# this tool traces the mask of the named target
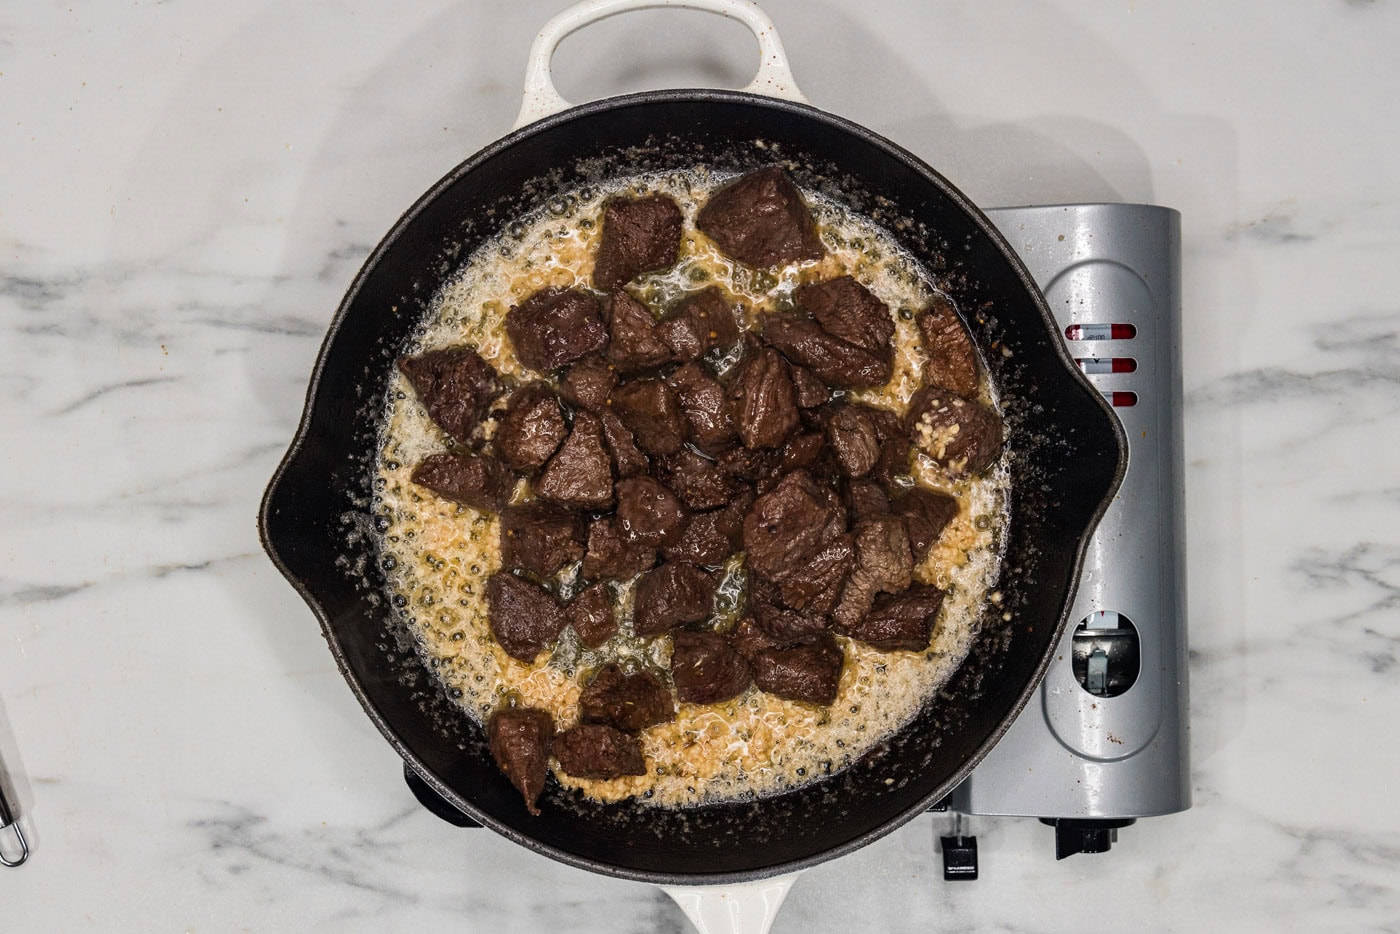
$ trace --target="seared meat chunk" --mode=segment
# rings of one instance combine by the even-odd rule
[[[440,453],[427,456],[410,474],[413,482],[430,490],[443,498],[481,510],[495,511],[503,508],[512,494],[516,479],[505,466],[489,455],[459,455]]]
[[[602,428],[605,444],[612,459],[617,476],[623,478],[634,476],[647,472],[651,463],[637,445],[634,435],[610,408],[605,407],[598,412]]]
[[[619,288],[641,273],[669,268],[676,262],[683,221],[680,209],[672,199],[661,194],[634,199],[613,197],[604,204],[600,242],[592,275],[594,287],[606,291]]]
[[[657,378],[644,378],[621,384],[612,393],[613,410],[632,433],[641,447],[650,454],[663,456],[675,453],[686,440],[687,430],[686,418],[675,392],[667,383]]]
[[[544,787],[548,773],[548,759],[554,732],[552,717],[546,710],[524,707],[497,709],[490,718],[487,727],[489,746],[492,757],[500,769],[521,794],[529,813],[536,816],[540,813],[537,801]]]
[[[617,486],[618,502],[616,517],[619,532],[624,541],[656,548],[674,541],[679,537],[683,529],[687,513],[680,501],[669,489],[651,476],[639,476],[620,481]]]
[[[831,335],[810,319],[791,313],[765,315],[763,323],[763,338],[792,362],[807,368],[829,386],[847,389],[879,387],[888,382],[892,374],[892,360],[856,346]]]
[[[854,553],[851,535],[841,534],[831,539],[805,563],[775,576],[783,603],[795,609],[816,614],[830,613],[835,609],[842,593],[842,588],[852,570]]]
[[[830,634],[822,633],[808,638],[791,647],[766,649],[758,652],[752,660],[754,682],[759,689],[783,698],[827,707],[836,700],[844,658],[843,653]]]
[[[782,451],[782,469],[784,473],[799,469],[804,469],[815,474],[822,472],[823,460],[829,451],[822,433],[808,432],[792,436],[785,444]]]
[[[615,662],[609,662],[602,667],[582,691],[579,700],[581,722],[589,723],[605,723],[625,732],[638,732],[652,725],[672,721],[675,716],[674,702],[670,690],[652,674],[646,671],[626,672]]]
[[[784,640],[776,639],[768,634],[750,617],[745,617],[739,621],[731,631],[725,635],[730,646],[750,663],[761,652],[768,649],[782,647],[787,644]]]
[[[613,636],[619,627],[614,611],[610,592],[606,583],[598,582],[589,586],[575,596],[565,609],[567,623],[573,626],[584,646],[588,648],[597,648]]]
[[[845,512],[803,471],[794,471],[782,479],[772,491],[758,498],[744,522],[743,540],[748,566],[759,574],[775,579],[799,569],[813,560],[830,541],[845,532]]]
[[[532,472],[542,467],[564,441],[568,432],[558,398],[548,385],[536,380],[516,391],[509,401],[494,438],[495,447],[502,462],[512,469],[524,473]]]
[[[613,503],[613,485],[611,459],[603,446],[601,423],[597,417],[585,411],[577,411],[570,434],[559,450],[547,463],[536,484],[536,495],[543,500],[576,509],[603,509]]]
[[[713,454],[732,446],[737,437],[734,421],[725,397],[724,389],[700,364],[692,362],[678,368],[667,379],[673,387],[687,422],[691,441],[703,451]]]
[[[891,340],[895,332],[895,326],[888,307],[851,276],[842,276],[831,280],[801,287],[795,291],[794,298],[797,304],[804,309],[830,334],[855,346],[887,358],[892,354]]]
[[[685,624],[698,622],[708,618],[712,611],[717,582],[713,575],[687,563],[667,562],[643,575],[637,582],[634,605],[634,633],[639,636],[655,635]]]
[[[832,409],[825,419],[825,435],[837,462],[846,476],[854,478],[862,477],[871,471],[880,459],[881,447],[875,419],[871,413],[871,407],[860,404],[839,404]]]
[[[582,568],[583,575],[586,579],[595,580],[603,578],[625,581],[653,567],[656,562],[656,552],[654,547],[626,541],[619,532],[616,518],[611,516],[594,519],[589,525],[587,549]]]
[[[506,314],[505,327],[517,356],[525,366],[538,371],[551,371],[607,346],[608,337],[599,313],[599,304],[594,297],[582,291],[549,288],[536,292]]]
[[[755,450],[743,447],[737,447],[724,452],[717,456],[717,462],[725,472],[744,482],[756,485],[762,492],[766,492],[774,486],[783,473],[783,453],[780,449]]]
[[[980,380],[980,367],[977,351],[965,326],[951,303],[941,295],[935,297],[926,309],[917,316],[916,322],[927,358],[924,373],[925,385],[942,387],[965,397],[976,397]]]
[[[942,388],[926,386],[918,391],[911,400],[905,419],[905,425],[919,449],[955,477],[980,473],[996,462],[1002,443],[1002,422],[996,411],[978,401],[958,395]]]
[[[604,780],[646,773],[646,763],[637,738],[606,724],[583,723],[557,735],[553,740],[552,751],[562,771],[573,777]]]
[[[745,658],[731,647],[723,636],[713,632],[696,632],[681,630],[673,634],[672,675],[678,699],[684,703],[711,704],[728,700],[741,694],[751,682],[751,670]]]
[[[552,595],[541,587],[503,569],[491,575],[487,587],[489,625],[497,641],[508,654],[529,664],[557,638],[565,623],[564,613]]]
[[[673,353],[656,333],[656,321],[650,309],[624,291],[618,289],[607,299],[610,338],[606,358],[618,373],[625,375],[649,370],[670,362]]]
[[[863,520],[855,529],[855,564],[832,616],[838,625],[853,626],[869,612],[878,593],[894,593],[906,589],[912,581],[912,557],[906,524],[901,517],[887,516]]]
[[[732,554],[740,550],[744,518],[756,497],[751,489],[741,488],[724,508],[691,515],[680,537],[662,550],[667,559],[705,566],[719,566]]]
[[[879,484],[870,480],[852,480],[845,487],[845,502],[851,523],[856,524],[865,519],[887,516],[891,513],[890,498]]]
[[[917,565],[922,563],[948,523],[957,515],[959,508],[958,499],[948,494],[916,486],[894,504],[895,513],[904,518],[908,532],[913,562]]]
[[[871,407],[867,410],[873,422],[880,447],[880,457],[867,475],[867,479],[875,480],[888,489],[893,489],[896,478],[910,474],[911,447],[909,437],[899,416],[887,409]]]
[[[752,348],[736,366],[728,390],[734,421],[744,445],[749,448],[778,448],[797,426],[799,421],[795,389],[788,370],[788,365],[781,355],[767,347]]]
[[[725,254],[753,267],[766,268],[781,264],[822,258],[824,251],[814,221],[798,189],[779,166],[770,166],[750,173],[714,193],[697,216],[697,227],[715,241]]]
[[[540,503],[531,503],[506,509],[501,513],[500,538],[502,562],[504,567],[524,569],[541,578],[551,577],[566,565],[579,560],[584,556],[585,528],[581,514]]]
[[[470,444],[481,420],[501,390],[495,370],[472,349],[463,346],[427,352],[419,356],[399,358],[397,365],[412,387],[433,421],[455,440],[463,444]]]
[[[719,508],[727,504],[738,488],[738,482],[712,461],[690,449],[685,448],[666,460],[667,484],[689,509],[703,510]]]
[[[822,380],[806,367],[790,364],[790,372],[796,391],[796,397],[797,405],[802,409],[813,409],[824,405],[831,397],[830,389]]]
[[[868,644],[881,651],[924,651],[928,646],[944,595],[942,591],[928,585],[916,584],[901,593],[877,597],[871,612],[855,623],[838,627],[844,634]]]
[[[657,327],[657,333],[670,349],[675,360],[681,362],[693,361],[715,348],[728,351],[739,338],[739,329],[734,310],[718,287],[711,286],[684,299]]]
[[[591,356],[576,362],[569,367],[560,382],[560,394],[570,405],[597,413],[604,408],[618,379],[616,371],[602,356]]]
[[[789,644],[803,637],[826,631],[831,623],[824,615],[791,609],[782,605],[780,591],[776,584],[757,577],[751,581],[748,599],[748,610],[758,628],[780,644]]]

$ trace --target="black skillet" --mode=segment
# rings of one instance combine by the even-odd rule
[[[586,22],[655,0],[592,0],[552,20],[535,43],[521,127],[456,167],[404,214],[362,267],[334,318],[315,367],[300,427],[261,504],[260,529],[267,553],[319,618],[332,653],[360,704],[405,762],[454,808],[516,842],[560,861],[604,874],[671,885],[732,884],[787,873],[842,855],[895,829],[947,794],[1000,738],[1035,689],[1063,628],[1087,537],[1122,478],[1127,453],[1118,421],[1065,353],[1046,303],[1018,259],[986,218],[946,180],[914,156],[868,130],[800,102],[770,23],[752,5],[734,0],[681,0],[744,20],[758,36],[765,61],[754,84],[744,91],[670,90],[616,97],[530,119],[536,111],[564,107],[548,78],[548,59],[559,39]],[[987,606],[971,656],[913,721],[844,771],[786,794],[761,800],[670,810],[633,803],[598,804],[550,785],[534,818],[492,761],[479,726],[461,712],[415,652],[387,592],[370,509],[373,456],[393,360],[407,348],[427,305],[464,258],[514,218],[546,205],[560,193],[607,178],[705,163],[720,171],[741,171],[783,162],[799,184],[833,196],[891,228],[961,309],[986,361],[1006,415],[1013,490],[997,606]]]

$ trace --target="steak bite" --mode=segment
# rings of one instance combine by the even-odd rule
[[[501,391],[496,371],[472,349],[465,347],[454,347],[428,352],[415,357],[402,357],[396,363],[434,422],[456,441],[463,444],[471,443],[479,423]]]
[[[822,706],[830,706],[836,700],[844,658],[843,652],[828,633],[811,636],[792,647],[780,648],[767,648],[756,653],[752,660],[754,682],[759,689],[783,698]]]
[[[538,816],[540,812],[536,803],[544,787],[548,773],[548,760],[555,727],[548,711],[532,708],[497,708],[487,723],[488,738],[491,755],[500,769],[521,794],[530,814]]]
[[[788,439],[782,450],[782,469],[784,473],[799,469],[816,472],[828,450],[823,434],[814,431],[795,435]]]
[[[751,664],[754,657],[766,649],[783,647],[786,643],[769,635],[761,629],[750,616],[740,620],[725,637],[732,648]]]
[[[637,582],[634,604],[634,633],[638,636],[657,635],[681,625],[702,621],[710,616],[718,581],[713,575],[687,563],[667,562],[643,575]]]
[[[589,526],[587,548],[582,567],[582,574],[586,579],[595,580],[603,578],[626,581],[654,566],[657,561],[655,547],[626,541],[619,532],[616,519],[609,516],[592,520]]]
[[[567,624],[572,625],[586,648],[597,648],[610,639],[619,629],[608,587],[605,583],[599,582],[589,586],[575,596],[565,609]]]
[[[895,332],[895,326],[888,307],[853,277],[847,275],[823,282],[800,287],[793,293],[795,302],[809,313],[830,335],[887,359],[893,352],[891,340]]]
[[[869,612],[878,593],[896,593],[907,589],[912,581],[912,555],[906,525],[901,517],[887,516],[862,521],[855,530],[855,563],[833,614],[836,624],[844,626],[854,626]]]
[[[533,472],[543,466],[564,441],[568,432],[558,398],[548,385],[540,381],[535,381],[516,391],[511,397],[495,434],[494,442],[499,458],[511,469],[524,473]]]
[[[612,393],[612,409],[632,433],[641,447],[650,454],[663,456],[675,453],[686,440],[687,430],[686,419],[675,392],[667,383],[657,378],[642,378],[620,385]]]
[[[597,414],[605,407],[608,399],[618,380],[617,371],[600,355],[594,355],[582,359],[569,366],[559,384],[559,392],[563,399],[576,408],[582,408]]]
[[[752,267],[767,268],[777,265],[821,258],[825,254],[813,218],[798,189],[779,166],[770,166],[750,173],[713,193],[696,218],[697,227],[715,241],[724,253]]]
[[[673,646],[671,670],[678,699],[683,702],[701,704],[717,703],[736,697],[746,689],[751,681],[751,670],[745,658],[731,647],[723,636],[713,632],[696,632],[681,630],[673,634]]]
[[[880,447],[880,455],[875,465],[867,474],[867,478],[878,482],[888,490],[892,490],[896,485],[896,478],[910,474],[911,445],[909,436],[900,417],[893,412],[882,408],[871,407],[867,410],[873,422]]]
[[[758,498],[744,521],[743,541],[749,567],[758,574],[774,579],[795,571],[812,561],[829,542],[844,533],[846,521],[844,511],[819,488],[805,471],[794,471],[782,479],[772,491]]]
[[[659,547],[675,541],[682,532],[687,514],[684,507],[674,493],[651,476],[640,476],[622,480],[617,486],[618,503],[616,517],[618,531],[624,541],[652,547]]]
[[[843,533],[827,541],[821,549],[806,562],[774,577],[779,589],[783,603],[792,608],[814,614],[828,614],[836,608],[853,565],[854,551],[851,536]]]
[[[488,618],[491,630],[497,641],[508,654],[521,661],[530,663],[557,638],[565,623],[564,613],[552,595],[541,587],[503,569],[492,575],[487,584]]]
[[[581,514],[540,503],[531,503],[506,509],[501,513],[500,540],[503,567],[523,569],[541,578],[550,578],[566,565],[579,560],[584,556],[585,528]]]
[[[552,751],[562,771],[576,778],[608,780],[625,776],[646,774],[646,763],[637,738],[608,725],[583,723],[553,737]]]
[[[915,319],[927,358],[924,370],[925,385],[942,387],[965,397],[976,397],[980,381],[980,366],[977,351],[965,326],[951,303],[946,297],[939,295]]]
[[[535,293],[506,314],[505,327],[519,360],[527,367],[539,371],[550,371],[607,347],[608,337],[599,313],[599,303],[594,297],[582,291],[571,289],[546,288]]]
[[[412,472],[411,480],[443,498],[481,510],[496,511],[504,507],[512,494],[517,479],[497,459],[488,455],[460,455],[440,453],[427,456]]]
[[[672,361],[672,351],[656,333],[656,320],[649,308],[619,288],[607,300],[610,340],[605,357],[619,374],[625,375],[653,369]]]
[[[918,448],[955,477],[980,473],[996,462],[1002,443],[1002,421],[995,411],[979,402],[938,387],[926,386],[914,394],[905,417],[905,424]]]
[[[871,407],[860,404],[839,404],[832,409],[824,420],[825,436],[843,473],[848,477],[857,478],[864,476],[876,466],[881,454],[881,444],[875,420],[871,413]]]
[[[781,606],[780,592],[776,585],[761,578],[756,578],[751,582],[748,600],[748,610],[756,626],[777,644],[788,645],[807,636],[826,631],[830,624],[829,618],[817,613],[806,613]]]
[[[692,362],[680,367],[670,374],[668,381],[674,390],[687,422],[691,441],[704,452],[714,454],[732,446],[737,438],[733,417],[727,403],[723,386],[699,364]]]
[[[763,323],[763,339],[777,349],[791,362],[807,368],[828,386],[846,389],[882,387],[892,376],[892,361],[842,340],[826,332],[816,322],[792,313],[778,313],[765,316]]]
[[[666,483],[689,509],[699,510],[716,509],[727,504],[739,487],[739,483],[712,461],[688,448],[684,448],[664,462],[667,472]]]
[[[863,618],[852,624],[838,626],[838,630],[881,651],[924,651],[928,646],[944,595],[942,591],[928,585],[916,584],[901,593],[880,596],[875,601],[873,609]]]
[[[641,273],[668,268],[675,264],[682,232],[683,217],[680,209],[672,199],[661,194],[634,199],[612,197],[604,204],[600,243],[596,256],[592,276],[594,288],[605,291],[619,288]]]
[[[575,509],[604,509],[613,503],[613,485],[611,461],[603,445],[601,424],[597,417],[585,411],[577,411],[572,430],[559,450],[547,463],[539,478],[535,492],[540,499]]]
[[[894,504],[894,512],[903,518],[907,528],[913,562],[916,566],[926,560],[930,550],[945,528],[957,514],[960,508],[956,497],[917,485]]]
[[[672,721],[675,717],[674,701],[668,688],[653,675],[645,671],[626,673],[617,662],[609,662],[602,667],[581,693],[579,700],[581,722],[587,723],[605,723],[625,732],[638,732],[652,725]]]
[[[844,500],[851,523],[854,525],[865,519],[888,516],[892,510],[889,497],[883,488],[876,482],[869,480],[852,480],[845,485]],[[913,541],[911,532],[911,546]]]
[[[736,550],[733,539],[721,529],[726,510],[715,510],[708,512],[694,513],[689,518],[679,538],[674,542],[662,548],[662,554],[670,561],[680,561],[699,566],[719,566]]]
[[[737,431],[745,446],[752,449],[780,447],[799,422],[795,388],[788,371],[788,364],[776,351],[766,347],[752,347],[735,368],[727,393]]]
[[[633,434],[610,408],[605,407],[598,412],[603,432],[604,442],[611,457],[617,476],[623,478],[639,475],[647,472],[651,463],[637,445]]]
[[[694,361],[716,347],[727,352],[738,341],[740,334],[735,312],[718,287],[711,286],[684,299],[657,327],[657,335],[670,348],[674,360],[681,362]]]
[[[824,405],[831,398],[831,392],[827,385],[808,368],[790,363],[789,370],[795,387],[797,405],[802,409],[813,409]]]

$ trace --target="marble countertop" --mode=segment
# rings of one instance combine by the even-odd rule
[[[397,758],[364,716],[335,669],[312,615],[260,551],[254,520],[259,496],[292,435],[322,334],[356,269],[403,208],[462,158],[504,133],[516,113],[526,48],[560,2],[137,2],[5,5],[0,18],[0,402],[5,430],[0,507],[7,543],[0,571],[0,751],[11,767],[34,853],[26,867],[0,871],[0,927],[7,931],[685,931],[683,916],[657,888],[588,874],[532,854],[487,831],[458,831],[421,810],[404,789]],[[1046,828],[1026,819],[979,822],[984,877],[974,885],[942,883],[933,815],[799,879],[774,931],[1397,930],[1400,923],[1400,747],[1392,739],[1400,708],[1400,312],[1393,275],[1400,247],[1399,7],[1387,2],[1089,3],[1057,0],[1004,4],[768,0],[804,92],[818,105],[867,125],[924,156],[982,205],[1103,200],[1155,202],[1181,210],[1184,238],[1184,374],[1194,810],[1138,823],[1108,855],[1054,861]],[[699,14],[651,13],[610,21],[566,43],[556,63],[562,90],[576,100],[663,85],[743,85],[752,71],[752,44],[737,26]]]

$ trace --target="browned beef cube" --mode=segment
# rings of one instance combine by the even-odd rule
[[[489,749],[496,764],[522,795],[529,813],[538,816],[537,801],[544,787],[548,773],[548,759],[554,732],[552,717],[546,710],[523,707],[497,709],[488,720]]]
[[[635,437],[638,444],[651,455],[663,456],[675,453],[686,440],[687,425],[685,416],[675,392],[667,383],[657,378],[643,378],[619,385],[612,394],[613,410]]]
[[[652,674],[646,671],[626,672],[615,662],[608,662],[596,673],[592,680],[581,692],[579,701],[581,721],[587,723],[605,723],[625,732],[638,732],[652,725],[672,721],[675,717],[675,706],[670,690]]]
[[[716,510],[709,512],[694,513],[688,519],[680,537],[662,549],[662,553],[668,560],[680,561],[699,566],[720,566],[736,549],[733,542],[720,528],[726,510]]]
[[[674,633],[671,669],[677,697],[683,702],[701,704],[713,704],[734,698],[745,691],[751,682],[751,672],[747,661],[718,633],[680,630]]]
[[[842,340],[828,333],[816,322],[792,313],[780,313],[766,315],[763,322],[763,338],[792,362],[807,368],[829,386],[847,389],[879,387],[888,382],[892,374],[892,361]]]
[[[752,267],[766,268],[781,264],[822,258],[824,251],[814,220],[798,189],[780,167],[771,166],[750,173],[714,193],[697,216],[697,227],[714,240],[724,253]]]
[[[895,326],[888,307],[851,276],[842,276],[835,279],[801,287],[793,293],[796,303],[811,314],[824,330],[836,337],[879,356],[892,354],[891,340],[895,332]]]
[[[535,381],[518,390],[513,394],[497,429],[494,442],[499,458],[511,469],[522,472],[532,472],[543,466],[565,440],[568,431],[558,399],[553,390],[545,382]]]
[[[980,381],[980,365],[977,351],[965,326],[950,302],[940,294],[915,318],[927,358],[924,373],[925,385],[942,387],[965,397],[976,397]]]
[[[739,338],[739,329],[734,310],[719,287],[711,286],[698,293],[687,297],[658,325],[657,333],[670,349],[674,360],[681,362],[694,361],[716,347],[727,352]]]
[[[733,445],[737,437],[733,419],[722,386],[700,364],[692,362],[678,368],[667,379],[674,389],[687,422],[691,441],[702,450],[713,455]]]
[[[656,368],[671,361],[673,352],[656,333],[656,321],[650,309],[624,291],[618,290],[607,299],[610,340],[607,351],[607,359],[619,374],[626,375]]]
[[[651,476],[638,476],[620,481],[617,486],[618,504],[616,515],[618,531],[624,541],[654,547],[659,547],[675,541],[682,532],[687,514],[680,500],[665,486]]]
[[[784,603],[790,607],[809,613],[824,614],[832,612],[837,605],[853,566],[854,554],[851,535],[841,534],[829,540],[806,562],[774,576]]]
[[[548,288],[535,293],[520,304],[511,308],[505,319],[506,330],[521,364],[534,370],[551,371],[606,347],[609,338],[600,316],[599,304],[595,298],[581,291]]]
[[[433,421],[455,440],[464,444],[470,443],[481,420],[501,390],[495,370],[470,348],[454,347],[425,353],[419,356],[399,358],[397,364]]]
[[[411,480],[446,499],[482,510],[496,511],[504,507],[512,494],[516,479],[505,466],[489,455],[458,455],[441,453],[429,455],[412,471]]]
[[[771,488],[783,474],[783,452],[779,450],[755,450],[743,447],[737,447],[721,453],[716,459],[722,469],[743,482],[757,485],[764,492]]]
[[[617,632],[618,626],[609,589],[605,583],[599,582],[589,586],[574,597],[565,610],[567,622],[575,628],[585,648],[598,648]]]
[[[625,581],[653,567],[656,562],[656,552],[654,547],[626,541],[619,532],[615,517],[604,517],[593,520],[589,526],[587,549],[582,568],[583,577],[592,580],[603,578]]]
[[[831,621],[821,614],[794,610],[782,605],[780,589],[777,584],[755,576],[750,582],[748,597],[748,610],[756,626],[774,640],[776,644],[786,645],[807,636],[826,631]]]
[[[903,592],[878,597],[871,612],[854,624],[838,627],[845,634],[883,651],[924,651],[928,646],[944,595],[942,591],[927,585],[916,584]]]
[[[663,195],[654,195],[635,199],[616,197],[609,199],[604,206],[600,242],[592,275],[594,287],[604,291],[619,288],[641,273],[669,268],[676,262],[683,221],[681,211],[672,199]]]
[[[604,408],[618,380],[616,371],[602,356],[591,356],[576,362],[569,367],[560,383],[560,394],[570,405],[597,413]]]
[[[607,780],[625,776],[646,774],[646,763],[637,738],[605,724],[580,724],[554,737],[552,751],[562,771],[576,778]]]
[[[830,634],[822,633],[805,639],[792,647],[766,649],[758,652],[752,660],[754,682],[759,689],[783,698],[827,707],[836,700],[844,658],[843,653]]]
[[[667,562],[641,576],[637,583],[634,604],[634,633],[639,636],[655,635],[685,624],[702,621],[710,616],[718,581],[715,576],[687,563]]]
[[[938,387],[926,386],[918,391],[911,400],[904,422],[917,447],[955,477],[980,473],[996,462],[1002,442],[1002,421],[994,410],[978,401],[964,397]]]
[[[573,426],[568,438],[546,465],[536,485],[536,495],[543,500],[576,509],[603,509],[613,504],[613,482],[611,461],[604,445],[600,420],[590,413],[581,410],[576,412]]]
[[[827,445],[822,434],[815,432],[808,432],[791,436],[783,447],[782,470],[786,472],[802,469],[815,473],[820,473],[819,465],[827,451]]]
[[[804,410],[817,408],[829,401],[831,394],[829,387],[816,375],[810,369],[790,363],[790,372],[796,391],[796,400],[799,407]]]
[[[839,603],[833,611],[833,617],[838,625],[850,626],[855,624],[869,612],[877,594],[899,592],[908,587],[912,580],[912,558],[906,523],[899,517],[888,516],[863,520],[855,529],[855,565],[847,581]]]
[[[667,486],[677,495],[688,508],[698,510],[716,509],[728,503],[739,487],[739,482],[725,472],[714,462],[688,448],[683,449],[665,460]]]
[[[896,502],[894,507],[896,514],[904,518],[908,532],[912,558],[916,565],[922,563],[948,523],[957,515],[959,508],[958,499],[948,494],[916,486]]]
[[[844,533],[846,521],[843,509],[803,471],[794,471],[782,479],[772,491],[758,498],[744,522],[743,541],[749,568],[762,575],[775,579],[799,569],[813,560],[827,544]]]
[[[859,404],[841,404],[832,408],[825,419],[825,432],[826,438],[842,471],[846,476],[854,478],[862,477],[871,471],[880,459],[881,447],[875,420],[871,413],[871,407]]]
[[[542,578],[551,577],[566,565],[581,559],[584,555],[585,527],[581,514],[539,503],[531,503],[505,509],[501,515],[500,538],[503,567],[524,569]]]
[[[557,638],[565,623],[564,613],[553,596],[541,587],[502,569],[491,576],[487,588],[489,625],[497,641],[508,654],[529,664]]]
[[[752,348],[735,368],[727,391],[736,428],[745,446],[752,449],[780,447],[797,426],[799,421],[795,389],[785,360],[770,347]]]
[[[910,462],[912,450],[908,434],[901,419],[893,412],[884,408],[869,407],[868,412],[875,426],[877,438],[880,446],[880,455],[875,465],[867,474],[867,478],[878,482],[888,489],[894,489],[896,477],[907,476],[910,472]]]
[[[602,427],[605,444],[612,459],[617,476],[623,478],[631,477],[647,472],[650,467],[650,461],[637,445],[633,434],[610,408],[605,407],[597,413]]]
[[[857,525],[861,520],[886,516],[891,513],[891,505],[889,497],[879,484],[871,480],[852,480],[845,487],[845,501],[850,521]]]
[[[745,617],[739,621],[725,637],[731,647],[750,663],[761,652],[767,649],[781,647],[786,644],[783,640],[776,639],[769,635],[750,617]]]

